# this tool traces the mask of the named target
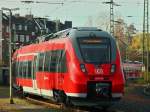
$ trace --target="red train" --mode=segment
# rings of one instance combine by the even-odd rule
[[[65,30],[52,35],[46,36],[50,39],[48,41],[30,45],[22,47],[15,52],[13,56],[13,60],[15,79],[16,85],[25,93],[34,94],[49,98],[53,98],[55,101],[60,102],[70,103],[78,105],[96,105],[107,106],[114,101],[118,101],[123,95],[124,91],[124,78],[121,66],[120,57],[119,51],[116,44],[115,39],[106,32],[95,28],[78,27]]]

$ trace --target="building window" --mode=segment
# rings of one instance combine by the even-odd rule
[[[19,25],[19,30],[22,30],[22,25]]]
[[[18,40],[18,35],[16,34],[14,38],[14,41],[17,42]]]
[[[35,27],[35,31],[38,32],[38,27]]]
[[[35,32],[32,32],[32,36],[36,35],[35,34]]]
[[[12,24],[12,29],[15,30],[16,28],[15,24]]]
[[[20,41],[23,42],[24,42],[24,35],[20,35]]]
[[[20,35],[17,34],[18,40],[19,43],[20,41]]]
[[[46,33],[49,33],[49,29],[47,27],[46,29]]]
[[[26,26],[24,27],[26,32],[28,29],[27,25],[24,25]]]
[[[26,35],[26,42],[29,42],[29,35]]]
[[[9,26],[6,26],[6,32],[9,32]]]

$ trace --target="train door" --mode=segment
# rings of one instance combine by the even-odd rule
[[[56,76],[57,81],[56,79],[57,84],[58,85],[56,85],[59,90],[62,90],[63,81],[64,79],[63,80],[64,76],[63,78],[63,72],[62,68],[64,67],[61,67],[66,65],[63,65],[62,61],[63,62],[64,53],[63,50],[58,50],[57,55],[58,58],[57,59],[56,72],[56,74],[57,78]]]
[[[35,56],[32,64],[32,77],[33,89],[37,89],[36,75],[37,67],[36,68],[37,62],[37,56]]]

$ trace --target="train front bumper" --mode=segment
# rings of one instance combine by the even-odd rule
[[[96,97],[96,96],[91,98],[87,97],[87,94],[83,93],[78,93],[80,94],[75,93],[77,94],[73,93],[71,93],[67,94],[67,95],[71,101],[73,105],[82,106],[109,106],[114,104],[120,100],[122,96],[122,94],[120,93],[114,93],[113,92],[112,97],[106,98],[102,98]]]

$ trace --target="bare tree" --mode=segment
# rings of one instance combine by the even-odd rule
[[[95,19],[95,26],[99,28],[109,32],[109,28],[110,22],[109,14],[105,12],[101,12],[99,13],[98,13],[97,17]]]

